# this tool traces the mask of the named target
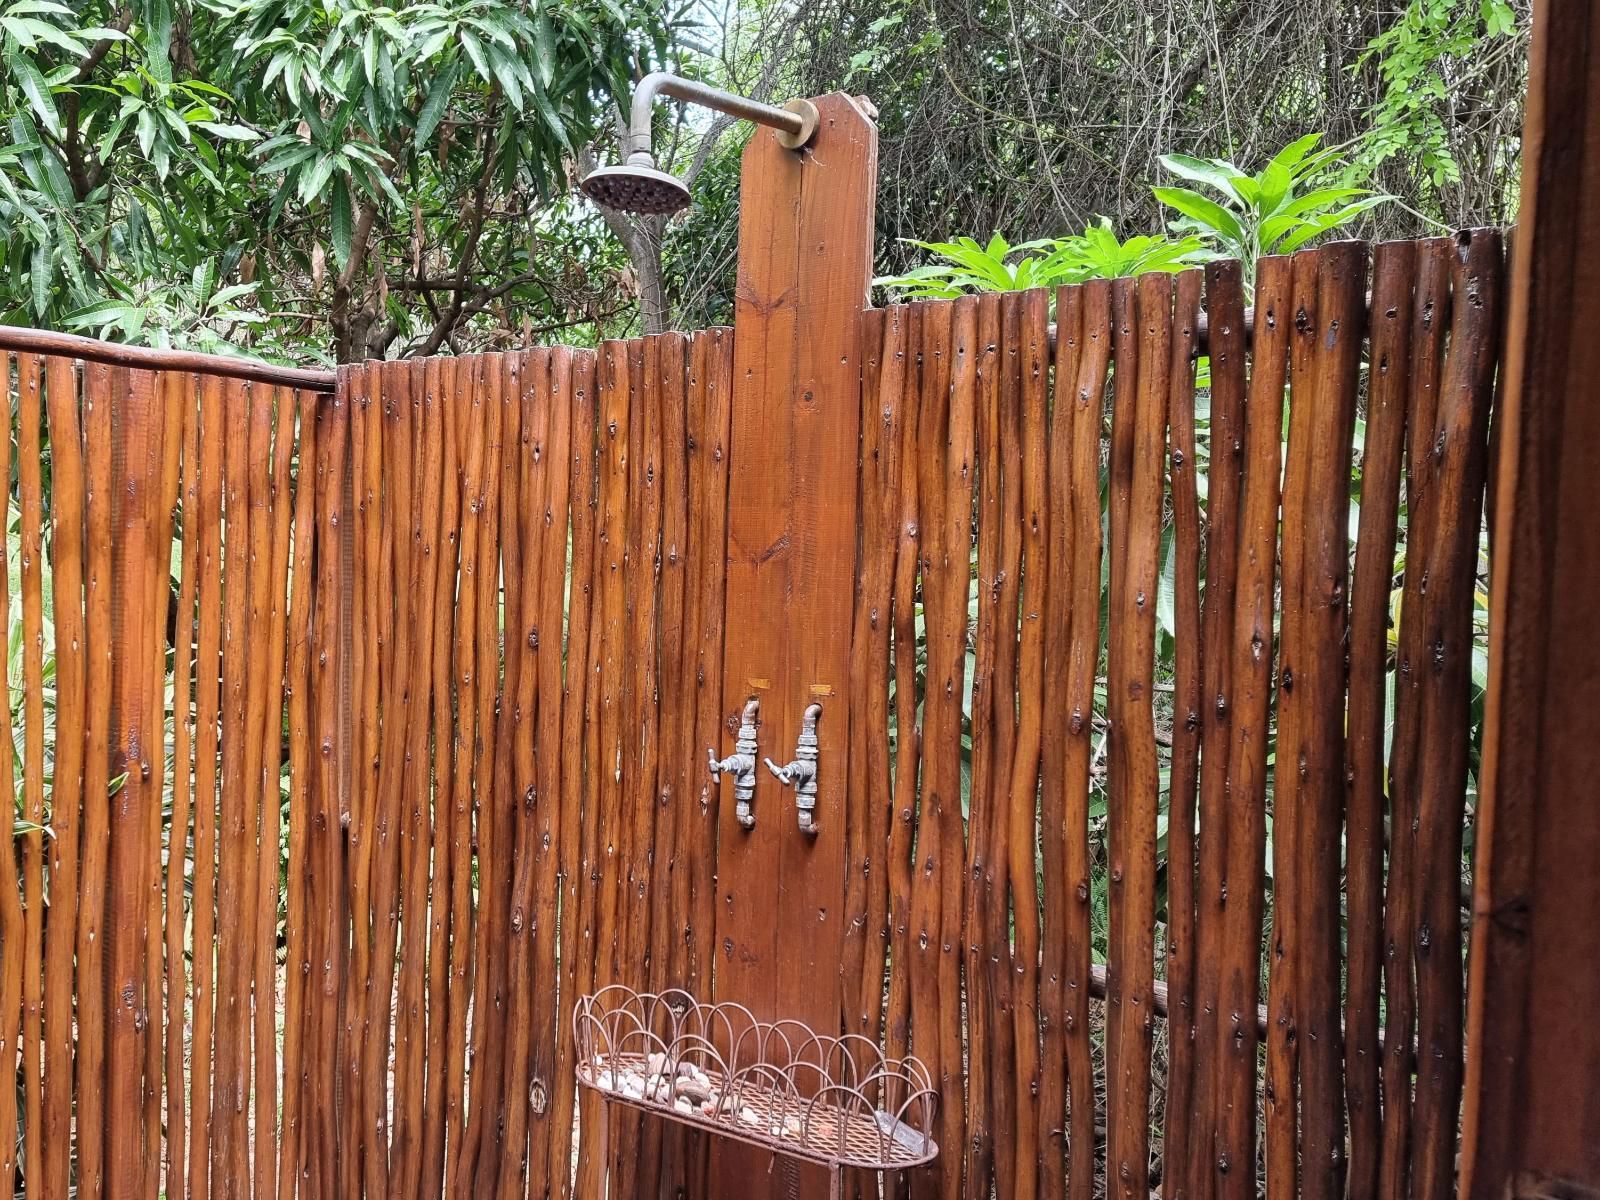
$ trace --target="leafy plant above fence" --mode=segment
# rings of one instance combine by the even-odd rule
[[[1156,198],[1182,215],[1171,224],[1174,232],[1199,236],[1219,254],[1244,262],[1253,279],[1253,265],[1261,256],[1290,253],[1329,232],[1351,223],[1362,213],[1391,199],[1359,188],[1317,182],[1337,160],[1338,148],[1317,149],[1323,135],[1311,134],[1283,148],[1260,173],[1251,174],[1222,159],[1201,159],[1179,154],[1162,155],[1160,162],[1167,171],[1217,194],[1215,199],[1191,187],[1159,186],[1153,189]]]
[[[983,246],[966,235],[947,242],[907,241],[943,260],[872,281],[901,300],[947,298],[973,292],[1006,292],[1141,275],[1150,271],[1176,272],[1222,256],[1245,263],[1247,296],[1253,288],[1255,260],[1265,255],[1290,253],[1350,224],[1391,197],[1334,182],[1327,175],[1338,159],[1338,148],[1317,149],[1323,135],[1313,133],[1283,148],[1260,173],[1250,174],[1226,160],[1168,154],[1159,158],[1164,169],[1215,194],[1211,195],[1187,186],[1155,186],[1154,197],[1181,215],[1171,223],[1171,234],[1138,235],[1121,242],[1104,216],[1089,224],[1081,235],[1030,240],[1013,245],[997,233]]]
[[[1083,234],[1063,238],[1039,239],[1012,245],[996,232],[984,246],[965,236],[950,242],[909,242],[943,258],[945,262],[916,268],[902,275],[881,277],[872,281],[902,299],[950,298],[970,292],[1003,292],[1056,287],[1096,279],[1131,277],[1153,271],[1174,272],[1200,264],[1208,256],[1204,242],[1193,235],[1174,240],[1160,235],[1133,237],[1124,242],[1118,239],[1106,217],[1088,225]]]

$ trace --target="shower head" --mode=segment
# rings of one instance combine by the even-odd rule
[[[687,187],[673,176],[658,169],[652,150],[651,116],[655,98],[665,95],[776,129],[779,144],[790,150],[801,150],[814,135],[818,121],[817,109],[808,100],[790,100],[782,107],[774,107],[663,72],[653,73],[641,80],[633,94],[629,127],[626,139],[627,156],[625,165],[599,168],[584,178],[579,185],[584,194],[602,206],[627,212],[646,214],[667,214],[686,208],[691,200]]]
[[[688,188],[675,177],[656,168],[650,153],[634,153],[625,165],[601,167],[587,175],[579,185],[583,193],[598,204],[612,209],[641,214],[670,214],[689,206],[691,197]]]

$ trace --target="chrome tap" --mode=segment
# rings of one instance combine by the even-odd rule
[[[813,703],[805,709],[802,720],[802,728],[798,738],[794,761],[781,768],[769,758],[763,760],[766,766],[783,786],[796,786],[797,819],[800,831],[814,836],[818,831],[815,819],[819,747],[816,729],[822,710],[820,704]]]
[[[735,753],[721,760],[717,759],[713,750],[708,748],[708,765],[713,779],[725,774],[733,776],[736,805],[735,815],[740,825],[747,830],[754,827],[752,804],[755,789],[759,718],[759,699],[752,697],[745,705],[737,736]]]

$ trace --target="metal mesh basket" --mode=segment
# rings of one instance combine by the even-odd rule
[[[577,1079],[609,1102],[623,1103],[720,1135],[833,1168],[904,1169],[932,1161],[939,1151],[931,1135],[937,1099],[927,1068],[915,1058],[889,1059],[874,1042],[858,1035],[827,1037],[796,1021],[760,1022],[742,1004],[703,1004],[682,990],[646,994],[617,984],[578,999],[573,1015]]]

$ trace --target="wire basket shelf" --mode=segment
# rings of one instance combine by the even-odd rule
[[[937,1097],[927,1068],[917,1058],[891,1059],[871,1040],[857,1035],[825,1036],[796,1021],[759,1022],[745,1006],[729,1002],[707,1004],[680,990],[644,994],[619,984],[578,999],[573,1015],[577,1080],[609,1102],[622,1103],[700,1129],[834,1169],[900,1170],[928,1163],[939,1154],[932,1133]]]

